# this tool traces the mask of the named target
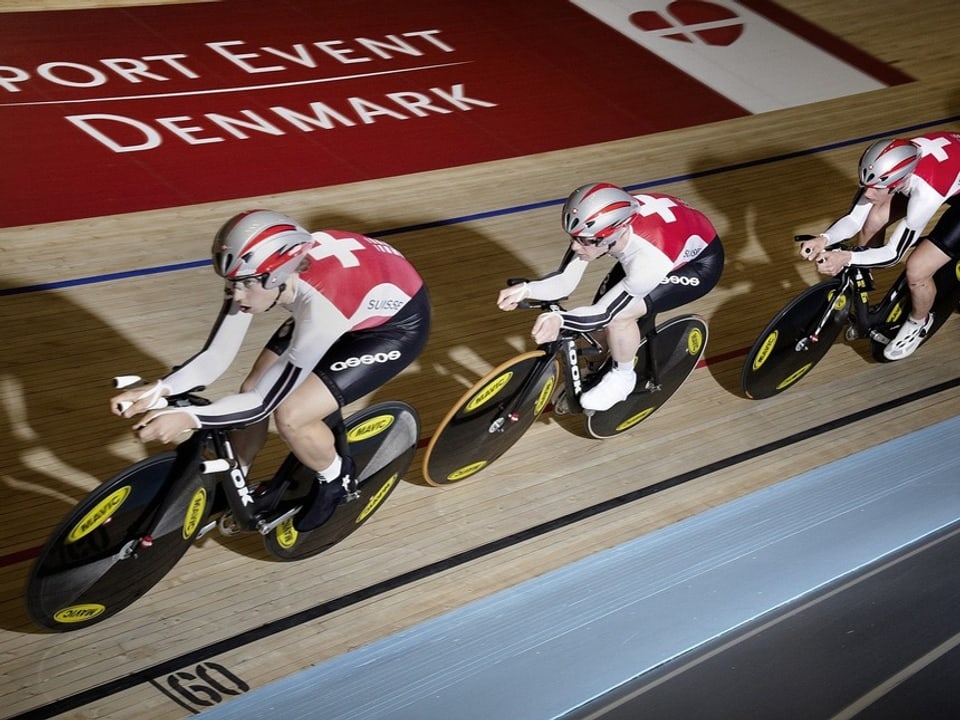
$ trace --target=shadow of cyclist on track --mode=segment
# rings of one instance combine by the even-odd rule
[[[5,347],[5,361],[0,368],[0,444],[4,448],[0,465],[0,479],[8,521],[0,524],[0,564],[4,575],[25,576],[34,553],[70,507],[98,483],[131,462],[131,455],[144,452],[125,426],[107,413],[106,403],[110,392],[109,380],[115,369],[115,358],[122,357],[145,372],[162,370],[157,360],[139,350],[129,339],[84,307],[69,300],[61,290],[21,291],[22,287],[10,280],[0,285],[4,306],[0,327]],[[23,582],[3,582],[9,593],[19,594]]]
[[[731,361],[711,365],[710,369],[719,384],[732,394],[742,396],[739,380],[742,360],[762,329],[786,302],[806,287],[821,281],[807,262],[799,258],[793,238],[797,234],[818,232],[846,210],[855,190],[855,178],[839,171],[821,156],[813,154],[766,163],[760,161],[785,155],[789,150],[777,146],[752,153],[758,163],[751,166],[749,158],[709,156],[700,157],[690,171],[698,176],[691,180],[698,194],[706,200],[705,210],[720,228],[726,252],[726,266],[718,288],[727,289],[727,295],[710,318],[710,342],[708,357],[726,357]],[[746,162],[746,167],[718,173],[712,171]]]

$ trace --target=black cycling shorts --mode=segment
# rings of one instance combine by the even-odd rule
[[[668,274],[657,287],[644,298],[647,308],[647,315],[669,311],[698,299],[715,287],[722,273],[724,265],[724,251],[720,240],[717,236],[694,260]],[[594,303],[611,287],[625,277],[624,269],[618,262],[603,281],[596,294]]]
[[[955,260],[960,259],[960,196],[954,196],[946,201],[947,207],[927,237],[937,247],[951,258]]]
[[[425,285],[399,312],[382,325],[344,334],[332,346],[313,370],[329,389],[342,407],[367,395],[381,387],[416,359],[425,347],[429,335],[431,322],[431,306]],[[266,348],[279,356],[285,351],[291,339],[294,321],[291,317],[278,329],[267,343]]]

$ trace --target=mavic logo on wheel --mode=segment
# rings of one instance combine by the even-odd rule
[[[84,516],[80,522],[72,529],[66,539],[66,543],[73,543],[84,537],[107,521],[123,503],[131,492],[130,486],[125,486],[113,492]]]
[[[203,517],[203,513],[206,505],[206,490],[202,487],[195,492],[188,506],[182,529],[182,536],[184,540],[189,540],[197,529]]]
[[[704,342],[704,336],[699,329],[694,328],[689,334],[687,338],[687,350],[689,355],[696,356],[701,352]]]
[[[299,538],[299,534],[293,525],[293,518],[289,518],[281,523],[275,530],[275,535],[278,545],[282,548],[288,550],[294,546]]]
[[[539,415],[543,410],[552,396],[553,391],[555,384],[555,378],[552,374],[548,379],[541,391],[537,399],[534,409],[535,415]]]
[[[776,345],[779,334],[779,332],[775,330],[764,340],[752,364],[752,368],[755,372],[764,364]]]
[[[813,363],[808,363],[790,375],[775,387],[779,392],[795,383],[813,367]]]
[[[638,424],[644,420],[657,409],[657,406],[653,406],[642,411],[634,415],[617,425],[615,429],[616,432],[622,432]]]
[[[393,415],[385,414],[370,419],[351,429],[347,434],[347,438],[349,442],[357,442],[378,435],[392,425],[395,419]]]
[[[59,623],[67,624],[82,623],[92,620],[100,615],[106,610],[105,606],[95,603],[87,603],[63,608],[53,615],[53,619]]]
[[[401,355],[400,351],[394,350],[386,353],[367,354],[357,357],[352,357],[342,361],[337,361],[330,366],[332,371],[340,371],[364,365],[370,365],[390,362],[399,359]]]
[[[466,478],[478,472],[488,465],[488,461],[477,461],[461,468],[449,474],[446,479],[450,482],[455,482]]]
[[[466,405],[465,410],[469,413],[482,406],[501,391],[513,377],[513,372],[509,371],[499,376],[484,386]]]
[[[389,494],[396,483],[399,476],[395,472],[380,488],[377,492],[370,500],[358,516],[355,521],[357,525],[361,524],[368,517],[372,514]]]

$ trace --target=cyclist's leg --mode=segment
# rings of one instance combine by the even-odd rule
[[[935,272],[950,260],[950,255],[928,239],[923,239],[911,254],[906,265],[907,280],[911,295],[912,315],[914,319],[921,320],[925,319],[933,305],[936,294],[936,289],[933,279]]]
[[[382,386],[414,361],[426,345],[430,326],[430,306],[426,290],[422,289],[395,316],[381,326],[346,334],[333,345],[313,371],[313,375],[292,393],[276,411],[275,419],[280,433],[302,463],[317,472],[323,481],[314,486],[295,525],[298,530],[310,530],[325,521],[345,495],[356,490],[357,481],[353,460],[347,453],[346,442],[336,443],[343,423],[328,423],[329,418],[341,408],[369,394]]]
[[[231,434],[231,440],[245,476],[249,476],[249,471],[255,458],[266,442],[269,424],[269,418],[245,428],[233,430]],[[240,388],[241,392],[246,392],[252,389],[265,371],[277,361],[282,350],[278,352],[269,344],[262,350]],[[289,323],[292,328],[293,321],[291,319]]]
[[[580,403],[583,409],[589,411],[603,411],[624,400],[635,387],[636,377],[634,370],[634,361],[641,342],[641,335],[637,321],[647,313],[647,305],[643,298],[629,296],[622,281],[615,284],[609,291],[608,296],[619,296],[617,302],[620,306],[616,314],[610,319],[605,328],[607,343],[612,364],[596,384],[584,391],[580,398]]]
[[[264,372],[276,362],[289,345],[295,324],[294,319],[288,318],[273,334],[255,361],[247,376],[241,384],[240,392],[246,392],[254,388]],[[269,418],[242,429],[232,430],[231,441],[246,477],[256,456],[265,444],[269,425]]]
[[[317,375],[311,374],[294,390],[274,412],[274,416],[277,432],[303,464],[318,472],[325,470],[335,461],[337,454],[334,441],[334,433],[326,422],[326,418],[339,410],[340,404],[329,386]]]
[[[928,237],[920,241],[907,260],[906,273],[911,299],[911,310],[910,315],[884,350],[884,357],[890,360],[898,360],[907,357],[919,346],[933,322],[931,314],[937,292],[934,276],[939,269],[958,256],[960,249],[960,202],[954,200],[942,215]]]
[[[933,306],[936,294],[936,288],[933,277],[940,268],[952,259],[960,258],[960,198],[954,198],[949,201],[949,206],[939,219],[927,238],[921,241],[907,260],[906,268],[908,283],[910,288],[914,317],[918,319],[927,314]]]
[[[648,314],[654,313],[658,314],[684,305],[703,296],[716,285],[722,272],[724,261],[724,251],[719,238],[715,238],[704,251],[693,261],[669,273],[660,284],[644,298],[634,298],[607,327],[607,335],[614,367],[596,386],[585,392],[581,399],[582,407],[589,410],[607,410],[614,404],[626,398],[634,388],[633,364],[642,339],[637,321]],[[608,293],[626,292],[622,281],[609,288]]]
[[[724,250],[719,237],[715,237],[695,260],[671,272],[646,298],[648,310],[648,322],[651,330],[656,319],[664,313],[684,306],[704,296],[716,286],[722,274],[725,259]],[[645,374],[647,381],[655,381],[658,385],[664,378],[656,377],[661,373],[644,364],[646,358],[638,357],[637,371],[642,380]],[[699,355],[702,355],[703,347],[699,347]],[[649,353],[644,357],[649,358]]]
[[[605,293],[612,287],[623,280],[625,276],[625,272],[622,266],[618,261],[605,276],[596,289],[592,302],[596,304]],[[601,356],[588,358],[588,367],[592,370],[598,369],[609,352],[609,345],[607,336],[606,327],[590,334],[599,345],[601,349]]]

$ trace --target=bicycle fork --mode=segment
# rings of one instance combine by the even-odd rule
[[[853,279],[848,275],[835,292],[826,309],[822,314],[813,331],[798,340],[795,347],[796,352],[802,352],[810,348],[811,344],[816,344],[820,339],[820,335],[826,327],[835,311],[842,307],[841,298],[847,297],[848,293],[852,296]],[[864,297],[867,293],[864,286],[861,290]],[[863,278],[858,276],[859,280],[863,283]]]
[[[572,339],[562,339],[549,344],[543,356],[532,371],[527,374],[520,386],[509,401],[504,404],[502,410],[493,420],[488,428],[488,433],[492,434],[504,431],[508,423],[512,424],[520,420],[519,406],[527,399],[530,390],[541,377],[544,369],[553,363],[558,351],[558,347],[569,345],[569,348],[564,347],[564,351],[573,353],[573,359],[574,365],[577,369],[577,385],[579,389],[579,368],[576,363],[576,349]]]

